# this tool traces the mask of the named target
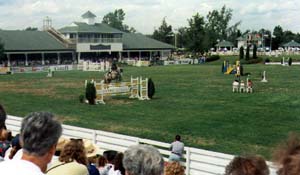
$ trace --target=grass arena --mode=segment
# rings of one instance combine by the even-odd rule
[[[9,115],[23,116],[33,111],[49,111],[55,113],[61,121],[65,124],[130,135],[166,142],[171,142],[175,134],[181,134],[186,145],[209,150],[233,154],[253,153],[263,155],[270,159],[272,149],[292,131],[299,132],[300,113],[299,66],[286,66],[255,64],[257,65],[244,65],[244,72],[251,72],[254,93],[250,94],[244,93],[232,93],[232,83],[235,75],[225,75],[221,73],[221,61],[213,64],[195,65],[178,65],[145,67],[141,68],[128,66],[124,66],[123,81],[130,81],[130,77],[148,77],[152,79],[155,85],[156,92],[152,100],[141,101],[127,98],[129,96],[117,96],[105,98],[106,105],[90,105],[79,103],[79,95],[84,94],[84,81],[92,79],[99,81],[103,78],[103,72],[66,71],[56,72],[54,77],[46,78],[47,73],[34,73],[6,75],[0,75],[0,103],[4,105]],[[262,71],[267,71],[268,83],[260,83]],[[241,78],[246,80],[246,76]]]

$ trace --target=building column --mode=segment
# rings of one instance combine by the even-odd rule
[[[130,58],[130,52],[129,51],[127,52],[128,56],[127,54],[129,60]]]
[[[117,53],[119,54],[119,58],[118,62],[121,62],[122,58],[122,53],[121,52]]]
[[[60,55],[61,57],[60,53],[57,53],[58,60],[57,61],[58,66],[60,64],[61,60]]]
[[[163,51],[160,51],[160,59],[162,60],[163,55]]]
[[[10,58],[10,54],[7,54],[7,61],[8,59],[7,66],[10,67],[11,65]]]
[[[77,61],[78,59],[78,65],[80,62],[81,56],[81,52],[78,52],[78,56]]]
[[[41,53],[42,57],[42,65],[45,65],[45,58],[44,55],[45,57],[44,53]]]
[[[72,61],[75,62],[76,60],[75,52],[72,52]]]
[[[25,53],[25,66],[28,66],[28,55],[29,54]]]
[[[141,60],[141,51],[139,51],[139,60]]]
[[[152,59],[152,51],[150,51],[149,58],[150,62]]]

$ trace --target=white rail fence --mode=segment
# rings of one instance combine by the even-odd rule
[[[70,138],[77,138],[88,139],[92,141],[99,146],[101,152],[108,150],[113,150],[121,152],[124,152],[129,146],[139,144],[147,144],[155,146],[160,152],[164,157],[165,160],[167,160],[170,153],[169,148],[171,144],[146,139],[118,134],[97,130],[95,130],[77,127],[67,125],[63,125],[63,136]],[[184,161],[182,163],[186,168],[186,175],[219,175],[224,174],[225,168],[228,163],[232,160],[234,156],[232,155],[220,153],[189,147],[185,147]],[[19,117],[9,115],[6,121],[7,128],[12,131],[13,135],[19,133],[22,119],[23,118]],[[276,173],[275,167],[273,166],[271,162],[268,162],[270,169],[271,175],[275,175]]]

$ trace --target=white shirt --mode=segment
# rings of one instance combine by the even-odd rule
[[[8,160],[0,163],[0,166],[1,174],[18,175],[22,174],[31,175],[44,175],[44,174],[40,169],[38,166],[31,162],[24,160]]]

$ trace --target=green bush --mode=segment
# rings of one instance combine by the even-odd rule
[[[241,59],[239,60],[244,59],[244,47],[242,47],[244,46],[240,47],[240,52],[239,57]]]
[[[89,104],[93,105],[94,104],[95,104],[96,93],[96,89],[93,82],[88,82],[86,86],[86,91],[85,95],[87,100],[88,100]]]
[[[155,87],[154,83],[151,78],[149,78],[148,83],[148,96],[151,100],[152,99],[155,93]]]
[[[79,99],[80,103],[84,103],[85,98],[84,95],[81,94],[79,97]]]
[[[241,61],[242,64],[255,64],[263,62],[263,59],[259,57],[259,58],[256,59],[244,60]]]
[[[291,56],[288,60],[288,65],[291,66],[292,64],[292,60]]]
[[[213,55],[209,56],[207,59],[206,57],[206,62],[210,62],[215,61],[220,59],[220,56],[218,55]]]

